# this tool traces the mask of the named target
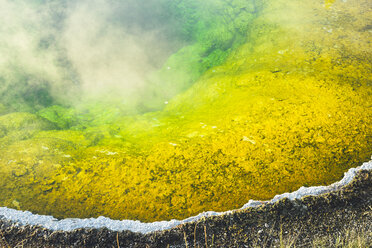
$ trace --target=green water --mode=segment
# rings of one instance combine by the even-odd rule
[[[0,43],[0,53],[5,56],[0,63],[0,205],[59,217],[94,217],[102,215],[117,219],[134,219],[149,221],[188,217],[208,210],[223,211],[240,207],[250,199],[269,199],[277,194],[295,190],[302,186],[325,185],[340,179],[346,170],[370,159],[371,151],[371,50],[369,44],[371,34],[368,21],[368,1],[231,1],[136,1],[97,3],[60,1],[42,2],[2,2],[7,15],[3,14]]]

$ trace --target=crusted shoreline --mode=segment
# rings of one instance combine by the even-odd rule
[[[315,238],[333,234],[340,234],[348,228],[358,228],[365,233],[367,239],[372,241],[372,213],[372,170],[360,170],[349,184],[330,192],[315,196],[306,196],[300,199],[289,200],[285,198],[275,202],[268,202],[257,207],[250,207],[232,212],[228,212],[219,216],[203,217],[199,220],[179,225],[171,229],[144,234],[127,231],[112,231],[107,228],[93,229],[78,229],[70,231],[55,231],[38,226],[23,225],[0,217],[0,246],[5,247],[125,247],[242,247],[259,247],[263,245],[269,247],[279,246],[283,239],[291,237],[293,244],[303,247],[311,247]]]

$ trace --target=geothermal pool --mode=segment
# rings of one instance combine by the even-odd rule
[[[328,185],[341,179],[347,170],[370,160],[372,149],[371,7],[368,0],[307,1],[303,0],[231,0],[185,1],[150,0],[143,4],[133,0],[123,1],[16,1],[0,0],[0,7],[0,199],[0,206],[63,218],[85,218],[103,216],[115,219],[127,219],[147,222],[186,218],[207,211],[224,211],[240,208],[251,199],[268,200],[278,194],[295,191],[302,186]]]

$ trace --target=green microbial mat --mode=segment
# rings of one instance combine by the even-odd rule
[[[280,193],[295,191],[302,186],[328,185],[340,179],[347,170],[369,160],[372,152],[371,25],[372,14],[369,1],[241,0],[116,1],[2,1],[0,41],[0,205],[61,218],[74,217],[84,218],[104,216],[116,219],[151,221],[181,219],[206,211],[224,211],[239,208],[251,199],[266,200]]]

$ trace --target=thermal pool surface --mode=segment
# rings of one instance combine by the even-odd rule
[[[162,83],[171,85],[181,79],[183,87],[173,88],[170,96],[158,99],[164,107],[149,111],[147,104],[139,113],[128,113],[126,106],[117,102],[99,101],[77,106],[53,103],[37,108],[16,108],[13,102],[0,101],[0,198],[0,205],[61,218],[72,217],[82,218],[104,216],[114,219],[130,219],[148,222],[153,221],[186,218],[207,210],[224,211],[242,207],[249,199],[266,200],[280,193],[295,191],[302,186],[328,185],[340,179],[344,172],[369,160],[372,150],[371,43],[371,8],[368,0],[328,1],[283,0],[263,1],[221,1],[208,11],[221,11],[219,22],[225,30],[217,30],[215,36],[199,36],[172,54],[154,75],[155,89],[161,92],[168,89],[155,86]],[[202,8],[200,12],[207,16],[208,10]]]

